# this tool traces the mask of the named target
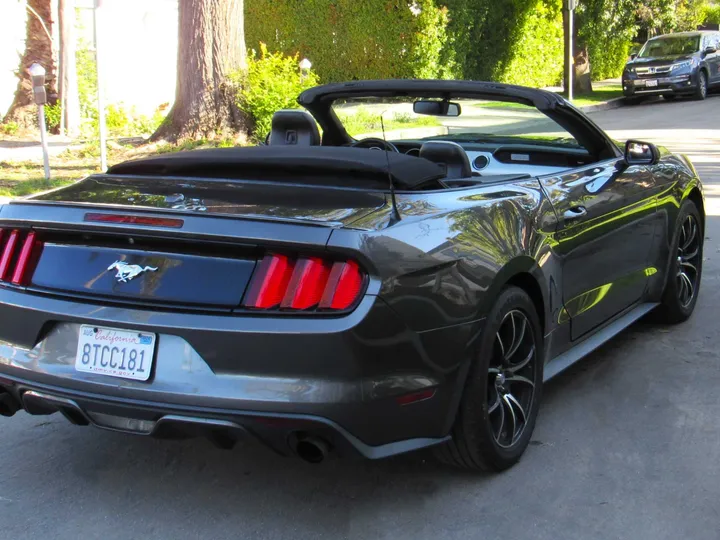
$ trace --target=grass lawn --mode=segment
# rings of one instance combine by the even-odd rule
[[[99,149],[95,146],[87,145],[79,148],[69,149],[58,155],[50,158],[51,180],[46,182],[42,162],[30,161],[0,161],[0,196],[9,197],[18,197],[66,185],[94,173],[100,172],[99,159]],[[111,165],[125,160],[142,158],[150,155],[201,148],[225,147],[234,145],[231,141],[214,141],[200,140],[187,142],[177,145],[165,143],[132,146],[108,145],[108,163]]]
[[[606,102],[610,100],[623,97],[622,88],[618,83],[617,85],[604,85],[598,87],[590,94],[575,96],[572,102],[575,107],[582,107]],[[529,107],[523,104],[504,102],[489,102],[481,106],[489,108],[514,108],[531,110],[535,107]],[[560,95],[566,97],[565,93],[561,92]]]
[[[605,85],[597,88],[590,94],[575,96],[572,103],[577,107],[582,107],[606,102],[612,99],[623,97],[622,86],[618,84],[616,85]]]

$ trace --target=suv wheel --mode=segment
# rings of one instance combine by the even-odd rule
[[[695,98],[699,100],[703,100],[707,97],[708,85],[707,80],[707,76],[704,71],[700,70],[698,74],[698,81],[697,86],[695,92]]]

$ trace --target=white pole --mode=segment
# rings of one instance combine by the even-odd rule
[[[568,79],[567,97],[568,101],[572,103],[573,97],[573,80],[574,70],[573,39],[573,22],[574,10],[573,1],[571,0],[570,8],[568,11],[568,34],[569,32],[568,40],[568,55],[567,64],[568,68],[567,81]]]
[[[45,180],[50,180],[49,153],[47,141],[46,125],[44,105],[38,105],[38,118],[41,137],[41,142],[43,155],[44,171]]]
[[[97,78],[98,121],[99,125],[100,152],[101,168],[103,172],[107,169],[106,138],[107,140],[104,100],[102,69],[103,64],[101,58],[99,40],[100,33],[98,26],[102,21],[99,11],[102,6],[102,0],[95,0],[93,15],[94,38]]]

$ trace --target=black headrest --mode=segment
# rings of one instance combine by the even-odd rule
[[[469,159],[464,149],[457,143],[446,141],[429,141],[424,143],[420,149],[420,157],[439,164],[445,165],[446,169],[446,178],[451,179],[472,177],[472,171]]]
[[[320,145],[321,140],[319,130],[314,119],[308,112],[301,110],[281,110],[274,113],[271,126],[270,145],[291,145],[314,146]]]

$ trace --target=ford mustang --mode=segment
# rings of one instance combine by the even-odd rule
[[[614,142],[584,114],[554,93],[514,86],[468,81],[389,80],[326,85],[307,90],[297,98],[301,109],[277,111],[264,146],[190,151],[120,163],[65,187],[8,203],[0,211],[0,415],[60,413],[74,424],[155,437],[204,436],[225,448],[248,436],[279,452],[317,463],[330,454],[357,454],[374,459],[429,447],[445,462],[470,469],[503,470],[517,462],[528,445],[538,415],[542,384],[648,313],[669,324],[690,318],[699,294],[705,221],[702,185],[689,159],[643,141]]]

